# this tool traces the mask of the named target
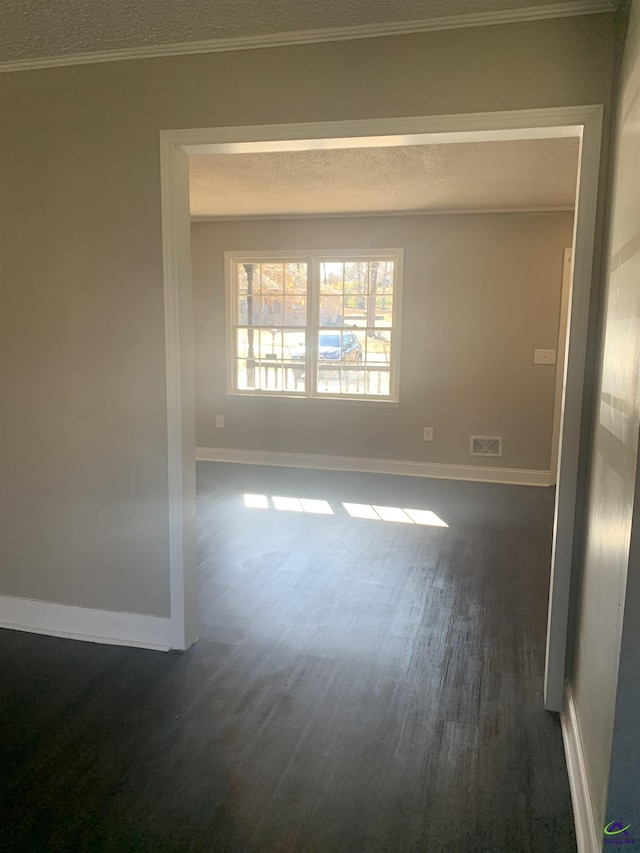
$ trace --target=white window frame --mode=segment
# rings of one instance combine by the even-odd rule
[[[371,403],[381,404],[399,404],[399,387],[404,249],[388,249],[288,250],[242,251],[225,251],[225,352],[227,395],[255,398],[267,397]],[[390,336],[390,359],[389,394],[331,394],[317,391],[317,358],[314,346],[306,346],[305,351],[305,389],[298,392],[290,390],[237,389],[237,328],[242,325],[238,321],[238,303],[235,272],[238,264],[246,262],[307,262],[307,326],[299,326],[311,340],[316,340],[320,327],[318,320],[320,291],[319,284],[320,262],[329,260],[342,261],[354,261],[389,260],[394,262],[393,309],[392,327],[388,329]],[[356,327],[361,332],[363,327]]]

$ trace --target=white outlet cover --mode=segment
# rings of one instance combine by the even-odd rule
[[[534,364],[555,365],[556,361],[556,350],[552,349],[534,349]]]

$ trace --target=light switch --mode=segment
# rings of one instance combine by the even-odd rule
[[[555,365],[556,361],[556,351],[553,349],[534,349],[534,364],[547,365]]]

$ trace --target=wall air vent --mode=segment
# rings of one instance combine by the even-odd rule
[[[483,456],[502,457],[502,436],[470,436],[470,455],[475,456]]]

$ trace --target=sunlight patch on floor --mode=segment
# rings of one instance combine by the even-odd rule
[[[328,502],[324,500],[306,499],[299,499],[305,512],[328,515],[332,515],[334,514],[333,510]]]
[[[265,495],[249,494],[244,494],[244,503],[245,507],[250,508],[256,508],[267,509],[269,508],[268,499]]]
[[[448,528],[449,525],[434,512],[426,510],[344,502],[342,505],[351,518],[388,521],[389,522]],[[334,515],[334,511],[328,501],[322,500],[280,496],[272,496],[271,500],[275,509],[281,511],[329,515]],[[255,494],[243,494],[244,507],[252,509],[268,509],[270,505],[268,496]]]
[[[399,523],[425,525],[448,528],[448,524],[432,511],[415,509],[363,504],[343,503],[345,509],[351,517],[386,521]]]
[[[272,499],[275,509],[280,510],[296,512],[304,512],[303,506],[301,504],[299,499],[290,497],[273,496]]]

